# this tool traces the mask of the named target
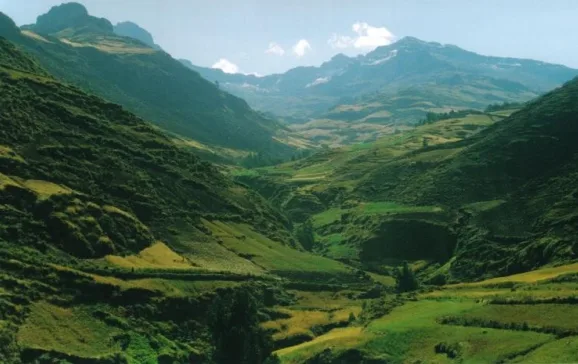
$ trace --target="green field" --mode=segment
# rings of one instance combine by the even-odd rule
[[[449,363],[457,360],[468,363],[507,362],[573,362],[577,348],[575,318],[578,314],[575,305],[570,303],[522,304],[493,304],[485,298],[517,299],[519,290],[534,292],[539,299],[541,290],[550,290],[558,293],[558,298],[565,298],[565,292],[575,292],[576,286],[573,282],[550,283],[545,281],[541,283],[519,283],[515,291],[509,288],[493,288],[492,295],[484,295],[483,289],[475,285],[464,286],[451,295],[440,295],[438,290],[421,294],[413,298],[407,297],[405,301],[389,313],[363,325],[358,322],[351,323],[347,328],[337,328],[302,343],[276,351],[283,363],[302,363],[328,351],[332,358],[345,358],[354,351],[366,359],[396,362],[416,362]],[[316,294],[299,297],[300,301],[333,307],[326,301],[328,297],[317,294],[320,299],[312,299]],[[337,307],[344,307],[348,304],[335,295],[333,299]],[[462,319],[461,323],[445,323],[448,317]],[[504,277],[503,281],[517,282],[516,277]],[[566,338],[558,336],[569,332],[571,336]],[[534,272],[540,274],[542,270]]]

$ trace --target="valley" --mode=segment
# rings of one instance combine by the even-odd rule
[[[487,57],[453,46],[406,37],[353,58],[340,53],[318,67],[300,67],[263,77],[223,71],[172,58],[147,30],[131,22],[114,23],[92,15],[79,3],[58,4],[30,25],[20,26],[0,11],[0,363],[163,363],[318,364],[341,363],[558,363],[578,360],[578,178],[578,71],[564,66],[515,58]]]

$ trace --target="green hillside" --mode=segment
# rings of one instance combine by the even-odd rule
[[[576,260],[573,223],[575,207],[573,203],[575,164],[574,128],[577,80],[536,100],[506,118],[513,110],[495,111],[439,121],[369,143],[329,150],[300,161],[251,172],[237,171],[237,179],[257,189],[275,204],[283,206],[289,218],[298,223],[311,219],[317,235],[316,250],[324,255],[384,273],[391,260],[425,260],[424,278],[442,274],[449,279],[460,280],[515,273],[536,268],[547,263]]]
[[[296,147],[280,141],[285,139],[287,132],[278,123],[255,112],[244,101],[221,90],[215,85],[191,71],[165,53],[134,39],[117,35],[109,21],[90,16],[82,5],[71,3],[55,7],[39,18],[36,24],[23,27],[21,32],[14,28],[14,23],[2,15],[0,34],[37,59],[42,66],[59,79],[121,105],[142,118],[152,122],[164,129],[204,144],[241,151],[240,156],[249,152],[259,152],[277,157],[290,155]]]
[[[577,354],[576,327],[567,320],[575,315],[577,259],[576,230],[576,151],[575,143],[578,96],[578,80],[574,80],[519,109],[491,107],[485,115],[478,113],[431,122],[409,131],[382,138],[375,142],[324,151],[305,159],[273,167],[234,171],[235,178],[258,190],[275,205],[282,206],[290,219],[305,226],[310,220],[315,234],[313,250],[325,256],[383,275],[395,273],[400,262],[405,259],[421,283],[417,293],[408,296],[383,293],[379,299],[365,301],[354,325],[337,328],[303,342],[276,351],[282,363],[395,362],[503,362],[572,362]],[[289,321],[277,321],[305,330],[297,315]],[[330,303],[353,310],[352,304],[335,297]],[[307,311],[307,321],[324,320],[312,311]],[[309,305],[311,298],[300,298]]]
[[[167,136],[121,107],[56,80],[4,39],[0,41],[0,212],[0,362],[43,362],[140,363],[206,361],[213,355],[207,314],[215,297],[231,297],[232,292],[251,292],[257,301],[269,305],[292,300],[283,287],[339,287],[345,285],[361,292],[372,285],[370,278],[339,262],[303,251],[292,235],[289,222],[258,195],[231,181],[213,166],[173,143]]]
[[[115,27],[106,19],[91,17],[82,5],[72,3],[53,8],[34,24],[20,28],[0,12],[0,363],[156,364],[517,363],[567,363],[578,357],[578,193],[578,78],[524,103],[575,71],[532,61],[480,56],[454,47],[407,38],[354,59],[342,55],[319,67],[302,67],[284,74],[259,78],[260,88],[281,80],[272,98],[288,93],[298,96],[278,108],[307,107],[315,115],[328,99],[339,100],[327,116],[295,127],[310,140],[298,137],[223,90],[232,86],[207,82],[162,51],[147,31],[128,21]],[[265,164],[290,156],[293,161],[274,165]],[[230,75],[235,82],[258,77]],[[300,150],[320,146],[316,153]]]

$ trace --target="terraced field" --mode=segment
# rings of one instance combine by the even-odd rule
[[[416,296],[403,296],[403,302],[388,313],[369,322],[353,321],[347,327],[334,329],[303,343],[280,349],[276,352],[283,363],[302,363],[315,358],[324,362],[338,360],[353,362],[364,359],[369,361],[447,363],[458,361],[468,363],[511,362],[574,362],[578,349],[578,330],[574,318],[578,317],[576,281],[555,282],[551,281],[520,282],[518,276],[502,277],[501,284],[508,283],[515,287],[496,288],[494,283],[461,285],[459,289],[454,286],[421,293]],[[537,276],[550,275],[553,269],[558,269],[559,279],[569,272],[576,272],[575,264],[561,267],[542,269],[531,273]],[[550,302],[537,304],[529,299],[520,300],[519,291],[526,291],[535,301],[550,297]],[[298,298],[304,302],[311,300],[311,295]],[[545,291],[552,292],[550,296],[542,296]],[[508,305],[503,302],[517,302]]]

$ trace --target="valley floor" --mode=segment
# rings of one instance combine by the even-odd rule
[[[326,312],[335,312],[333,319],[337,324],[347,310],[357,317],[346,327],[338,327],[295,345],[280,348],[276,353],[283,363],[326,362],[357,362],[363,359],[387,362],[420,363],[448,363],[452,362],[475,363],[562,363],[575,362],[578,358],[578,275],[578,265],[573,264],[475,283],[450,285],[406,296],[385,295],[385,299],[357,302],[361,309],[349,300],[344,300],[343,295],[324,292],[299,294],[299,304],[291,309],[291,318],[267,323],[268,327],[290,327],[275,333],[276,337],[285,340],[287,335],[298,337],[309,328],[310,332],[325,319]],[[374,319],[364,321],[364,315],[376,307],[370,304],[375,302],[387,306],[389,312]]]

